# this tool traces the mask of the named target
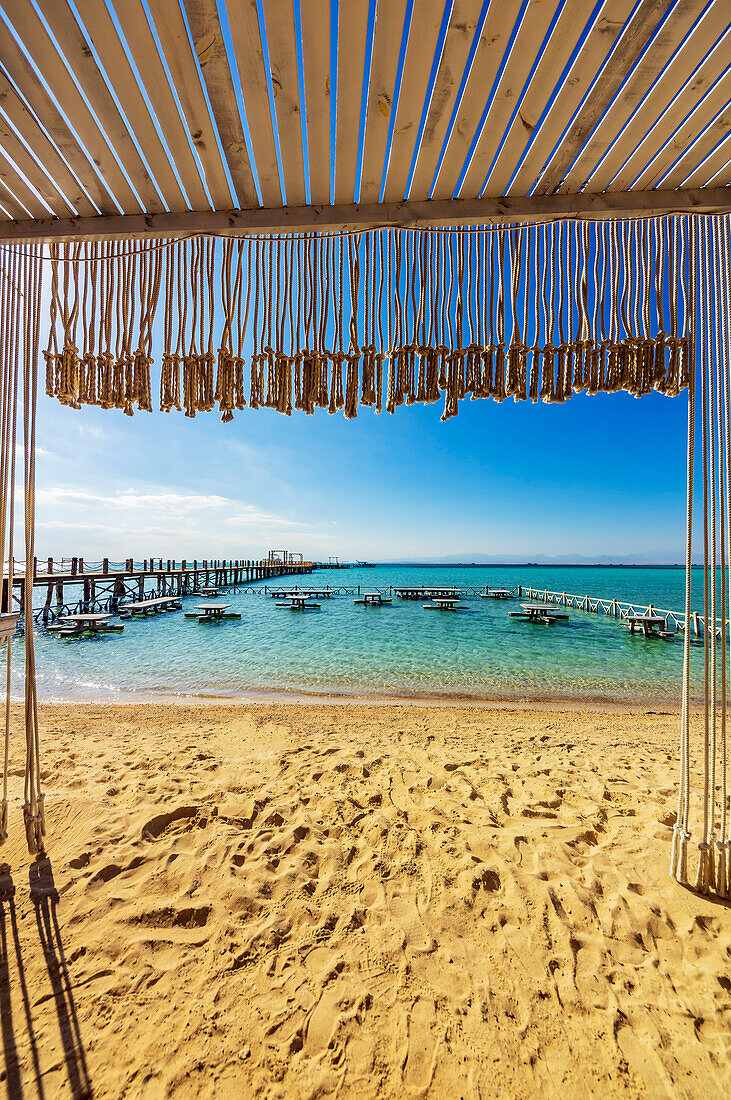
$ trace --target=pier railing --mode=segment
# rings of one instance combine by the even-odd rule
[[[310,561],[281,561],[269,559],[165,559],[157,556],[146,559],[136,559],[132,557],[122,560],[109,559],[91,560],[80,557],[34,559],[34,582],[42,583],[49,579],[65,580],[95,575],[103,577],[110,574],[158,574],[186,572],[196,572],[242,568],[274,571],[279,570],[290,572],[310,572],[320,566]],[[25,573],[25,559],[13,559],[13,574],[16,581],[22,580]],[[8,573],[9,560],[4,561],[6,577]]]
[[[527,586],[521,586],[523,595],[527,598],[591,613],[602,614],[618,619],[626,619],[631,616],[654,615],[665,618],[665,629],[684,632],[686,628],[686,617],[684,612],[660,608],[652,604],[620,601],[615,598],[595,597],[555,591]],[[691,612],[691,632],[698,638],[706,628],[705,616],[697,612]],[[715,624],[716,632],[719,636],[723,630],[724,620],[716,617]],[[713,629],[709,623],[709,632]]]

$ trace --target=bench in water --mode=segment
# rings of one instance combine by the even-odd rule
[[[206,623],[219,622],[223,620],[240,619],[242,614],[229,612],[229,604],[207,604],[196,605],[195,611],[185,613],[185,618],[197,618],[200,623]]]
[[[379,606],[392,603],[392,599],[389,597],[385,597],[379,592],[365,592],[362,597],[354,600],[354,603],[369,606]]]
[[[314,601],[308,594],[297,594],[290,596],[286,602],[277,602],[275,606],[289,608],[295,610],[299,610],[320,609],[321,604]]]
[[[521,604],[521,612],[509,612],[509,616],[537,623],[539,622],[545,625],[554,625],[556,621],[568,621],[569,615],[563,612],[559,612],[554,604]]]

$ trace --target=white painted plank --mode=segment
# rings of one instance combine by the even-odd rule
[[[0,193],[0,201],[7,207],[10,201],[15,200],[16,217],[24,219],[28,216],[42,218],[48,217],[48,211],[6,158],[0,153],[0,181],[4,186],[5,190]]]
[[[246,207],[259,204],[234,88],[232,76],[215,0],[184,0],[188,22],[226,160],[236,192],[239,206]]]
[[[683,186],[692,187],[702,187],[710,184],[714,186],[728,186],[731,182],[731,135],[729,133],[703,164],[698,167],[692,174],[687,177],[687,182]]]
[[[0,227],[0,240],[63,240],[124,237],[163,238],[194,233],[214,233],[224,235],[243,235],[340,230],[362,231],[380,226],[412,227],[543,222],[569,218],[593,220],[642,216],[660,216],[672,213],[731,214],[731,189],[726,186],[694,189],[540,195],[335,206],[286,207],[276,210],[261,208],[237,211],[212,211],[151,215],[117,215],[93,218],[59,219],[3,223]]]
[[[665,147],[656,154],[632,187],[638,189],[647,189],[659,184],[667,170],[681,154],[686,154],[681,163],[685,165],[680,174],[681,181],[729,131],[731,124],[731,73],[727,73],[716,84],[711,93],[693,109],[689,118],[681,124]],[[708,134],[698,137],[710,123]],[[722,112],[719,118],[714,122],[720,110]],[[679,182],[676,172],[674,178]]]
[[[115,212],[113,202],[70,131],[16,43],[8,33],[2,39],[2,61],[18,87],[23,89],[23,99],[4,74],[0,73],[0,102],[19,131],[67,194],[82,217],[94,217],[99,209],[103,214]],[[79,182],[83,184],[90,198],[86,196],[79,186]],[[65,167],[67,163],[74,174]]]
[[[378,201],[382,179],[401,43],[407,4],[405,0],[377,0],[373,53],[368,94],[360,200],[369,203]]]
[[[416,200],[427,198],[436,172],[438,162],[476,31],[481,5],[473,0],[455,0],[453,9],[423,134],[409,197]]]
[[[302,0],[300,5],[302,34],[302,42],[311,202],[316,205],[329,204],[331,192],[330,177],[330,41],[330,0]]]
[[[154,112],[161,126],[191,206],[195,209],[202,209],[209,204],[201,177],[197,161],[190,147],[188,130],[181,116],[152,32],[145,16],[131,4],[124,2],[117,2],[115,9],[123,34],[133,56]]]
[[[728,63],[728,52],[731,41],[731,30],[727,30],[725,37],[701,64],[691,82],[686,81],[696,65],[687,67],[679,60],[680,70],[675,68],[661,87],[653,88],[612,154],[611,163],[607,163],[592,177],[589,187],[592,191],[611,186],[611,190],[626,190],[693,107],[719,77]],[[706,40],[705,36],[695,47],[701,49]]]
[[[28,151],[15,132],[7,123],[4,116],[0,113],[0,149],[17,167],[27,180],[29,180],[40,194],[52,212],[60,216],[71,216],[75,210],[50,180],[37,161]],[[39,217],[48,217],[48,210],[40,203]],[[33,202],[39,202],[34,198]]]
[[[522,165],[509,189],[511,195],[527,194],[541,176],[556,144],[588,90],[594,78],[617,41],[634,6],[634,0],[606,0],[599,16],[589,32],[581,50],[551,105],[537,133],[533,133],[529,150]],[[553,85],[560,75],[556,72]]]
[[[369,0],[351,0],[348,4],[341,3],[339,7],[335,174],[335,203],[354,202],[355,196],[358,140],[362,98]]]
[[[117,106],[92,54],[88,44],[66,2],[46,5],[44,12],[45,18],[74,75],[76,82],[84,91],[103,130],[107,135],[117,156],[123,165],[141,199],[144,209],[155,211],[165,209],[151,178]],[[45,63],[48,59],[39,39],[38,44],[32,42],[31,51],[35,60],[40,55]],[[135,128],[138,120],[132,116],[129,127]],[[62,69],[59,64],[55,69],[57,75]],[[18,0],[20,8],[27,0]],[[50,80],[51,86],[55,89],[56,85]]]
[[[731,107],[729,105],[703,135],[692,141],[685,156],[681,156],[677,164],[669,173],[665,174],[666,169],[656,171],[652,174],[660,180],[663,187],[679,187],[686,179],[690,182],[696,175],[701,179],[701,184],[725,164],[731,154],[731,145],[728,140],[731,136]]]
[[[165,209],[146,165],[142,159],[95,59],[86,38],[65,1],[45,5],[44,14],[51,31],[72,71],[77,82],[92,105],[94,112],[139,195],[144,208],[154,212]],[[124,56],[110,57],[111,69],[106,74],[113,86],[124,84]],[[174,203],[172,209],[184,209],[178,186],[171,171],[160,164],[166,185],[172,179]],[[136,111],[131,111],[126,117],[141,147],[144,143],[137,132],[141,121]],[[151,160],[148,160],[152,174],[157,176]],[[158,180],[158,186],[163,190],[162,182]],[[19,0],[20,5],[27,0]]]
[[[549,101],[557,79],[567,64],[587,21],[587,6],[584,0],[566,0],[557,19],[556,25],[522,99],[519,110],[512,124],[506,129],[503,142],[485,190],[486,195],[500,195],[504,193],[519,161],[541,116]]]
[[[8,215],[17,222],[21,224],[28,219],[28,213],[14,195],[12,189],[9,189],[4,177],[4,172],[0,171],[0,206],[3,208],[0,212],[0,221],[4,224],[8,224],[8,219],[4,216],[3,211],[7,211]],[[4,160],[0,157],[0,165],[5,166]]]
[[[633,13],[622,35],[620,45],[603,71],[600,78],[590,91],[560,144],[541,180],[540,189],[545,192],[552,192],[560,186],[571,164],[598,123],[602,118],[625,79],[637,62],[646,43],[656,29],[666,12],[675,4],[677,0],[644,0]]]
[[[620,93],[608,107],[579,157],[566,175],[562,189],[573,191],[583,188],[590,179],[598,163],[632,114],[653,90],[661,79],[664,85],[668,77],[660,75],[675,51],[685,39],[708,0],[684,0],[683,4],[677,5]],[[614,163],[622,137],[610,156]],[[693,64],[697,63],[713,42],[709,42]]]
[[[76,0],[76,5],[85,28],[126,115],[134,129],[135,136],[144,152],[170,210],[184,210],[188,207],[153,123],[145,100],[141,93],[106,6],[96,0]],[[81,36],[81,50],[88,50],[84,40]]]
[[[267,206],[280,206],[283,200],[279,178],[273,128],[264,63],[261,35],[255,1],[251,0],[228,0],[226,4],[234,49],[251,138],[263,204]]]
[[[297,61],[294,12],[292,0],[264,0],[264,8],[276,114],[286,194],[288,205],[303,205],[306,198],[301,113]]]
[[[125,129],[126,140],[119,133],[109,134],[116,153],[110,151],[103,134],[80,93],[76,81],[70,76],[49,36],[28,0],[3,0],[3,10],[17,32],[27,51],[33,58],[67,115],[72,118],[74,127],[85,147],[98,166],[108,186],[125,212],[135,212],[143,209],[120,168],[119,158],[123,158],[126,164],[128,151],[131,168],[140,163],[138,155]],[[3,60],[6,46],[10,47],[10,35],[3,32],[0,56]],[[59,10],[66,13],[66,19],[74,19],[65,1],[60,0]],[[149,183],[145,172],[145,180],[138,180],[144,192]],[[39,114],[41,121],[46,125],[44,116]],[[156,200],[156,209],[160,210],[160,202]]]
[[[201,81],[178,0],[147,0],[188,128],[201,161],[207,185],[210,192],[214,208],[223,209],[232,205],[232,198],[213,125],[205,98]]]
[[[402,80],[396,105],[396,118],[389,159],[384,195],[385,201],[401,201],[404,196],[429,80],[445,6],[445,0],[421,0],[414,7],[407,46]]]
[[[56,186],[61,189],[80,216],[92,216],[96,214],[96,209],[60,155],[57,148],[41,128],[36,119],[7,78],[0,71],[0,105],[19,133],[28,144]],[[83,166],[86,175],[93,175],[90,165],[85,160]],[[41,191],[50,203],[50,197],[41,188]],[[68,141],[72,136],[64,126]],[[57,121],[63,125],[61,118],[56,114]],[[78,148],[74,143],[75,150],[79,153]],[[64,216],[59,209],[59,216]],[[8,146],[12,149],[12,143]]]
[[[493,0],[489,7],[487,17],[481,33],[471,73],[466,85],[454,128],[451,135],[433,192],[433,198],[447,199],[452,196],[465,163],[467,155],[507,46],[520,7],[509,0]]]
[[[529,4],[512,46],[508,60],[499,81],[494,99],[481,135],[476,146],[460,192],[463,197],[476,197],[480,194],[488,171],[507,129],[516,102],[523,93],[531,68],[562,0],[541,0]],[[567,33],[564,27],[562,33]]]

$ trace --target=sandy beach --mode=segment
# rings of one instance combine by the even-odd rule
[[[32,867],[20,837],[20,714],[15,714],[10,839],[3,851],[16,896],[3,902],[0,1009],[8,1093],[13,1096],[180,1097],[697,1097],[723,1095],[731,1088],[731,913],[673,884],[667,874],[674,817],[678,719],[675,713],[633,713],[404,706],[238,705],[221,706],[45,707],[42,713],[50,860]]]

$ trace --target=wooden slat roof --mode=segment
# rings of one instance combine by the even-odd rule
[[[720,189],[731,185],[731,5],[728,0],[375,0],[55,0],[0,0],[0,236],[20,236],[40,219],[48,235],[73,233],[77,219],[147,217],[175,232],[177,214],[181,228],[235,210],[231,226],[263,226],[306,226],[309,207],[313,225],[339,222],[323,208],[396,210],[405,202],[427,222],[431,205],[451,200],[455,223],[482,198],[519,200],[557,196],[607,196],[614,210],[618,193],[647,193],[647,207],[658,206],[651,191],[713,187],[716,208]]]

